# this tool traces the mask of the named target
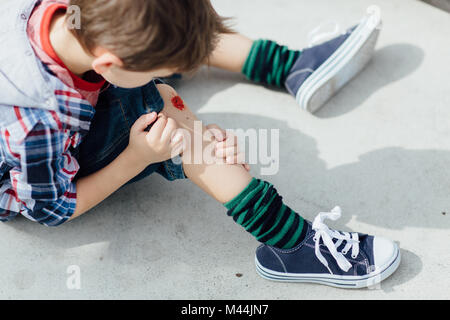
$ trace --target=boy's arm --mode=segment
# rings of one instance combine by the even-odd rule
[[[131,150],[127,148],[112,162],[107,166],[95,173],[79,179],[76,184],[77,196],[76,210],[75,211],[69,220],[72,220],[85,213],[100,203],[125,184],[136,176],[146,168],[146,164],[141,160],[136,158],[136,156]]]
[[[135,123],[131,129],[130,134],[130,141],[128,147],[112,162],[107,166],[95,173],[86,177],[79,179],[77,183],[77,202],[76,209],[70,219],[72,220],[87,212],[108,197],[126,183],[136,176],[152,163],[157,163],[165,161],[172,158],[183,150],[182,135],[174,136],[177,126],[175,120],[168,118],[163,114],[152,113],[141,116]],[[154,124],[149,132],[145,131],[152,122]]]

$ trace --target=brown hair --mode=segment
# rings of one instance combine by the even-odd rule
[[[81,13],[81,28],[73,29],[73,33],[87,51],[91,52],[98,46],[108,49],[123,61],[125,69],[132,71],[148,71],[160,68],[172,68],[180,71],[192,71],[207,61],[217,44],[220,33],[233,33],[226,25],[226,19],[219,16],[213,7],[209,0],[71,0],[70,4],[80,7]]]

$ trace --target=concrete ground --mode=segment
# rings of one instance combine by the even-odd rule
[[[290,206],[312,221],[319,211],[328,211],[338,204],[343,208],[343,218],[329,225],[337,229],[375,234],[393,239],[400,244],[403,260],[397,272],[375,289],[351,291],[307,284],[283,284],[266,281],[256,274],[253,260],[257,242],[230,219],[222,206],[210,199],[188,181],[167,182],[157,175],[139,183],[123,188],[87,215],[56,229],[45,228],[21,218],[7,224],[0,224],[0,298],[11,299],[328,299],[450,299],[450,100],[448,75],[450,71],[450,14],[419,1],[407,0],[309,1],[214,0],[220,14],[235,17],[236,29],[254,38],[270,38],[299,49],[305,46],[307,33],[323,21],[334,20],[345,26],[355,23],[371,3],[380,6],[384,25],[374,58],[362,74],[337,95],[315,116],[302,111],[288,94],[249,83],[241,76],[215,70],[203,70],[193,78],[180,81],[175,88],[205,122],[217,123],[226,128],[280,128],[280,169],[277,175],[263,178],[273,182]],[[72,270],[80,271],[81,290],[70,290],[71,275]],[[259,165],[252,171],[259,176]]]

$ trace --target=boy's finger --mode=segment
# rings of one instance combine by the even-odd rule
[[[216,146],[218,150],[219,149],[223,149],[226,148],[233,147],[237,148],[239,143],[238,140],[237,136],[233,135],[228,135],[226,139],[224,141],[220,142],[218,142]]]
[[[236,147],[229,147],[227,148],[220,148],[216,149],[216,157],[220,158],[224,158],[233,156],[238,154],[239,152],[238,148]]]
[[[234,148],[238,149],[239,148],[238,141],[226,140],[222,142],[217,142],[216,147],[217,150],[221,149]]]
[[[158,116],[159,118],[155,123],[151,129],[149,133],[149,135],[154,137],[156,138],[160,138],[166,125],[167,121],[167,117],[164,115],[161,114]]]
[[[178,130],[176,130],[172,133],[171,144],[172,147],[178,144],[183,142],[184,138],[184,136],[182,132]]]
[[[239,144],[237,140],[237,137],[233,137],[232,139],[231,137],[226,140],[222,142],[218,142],[216,145],[216,150],[232,148],[239,150]]]
[[[208,131],[210,132],[215,139],[216,141],[221,142],[225,140],[226,138],[226,132],[217,125],[216,124],[212,124],[207,126]]]
[[[227,147],[236,146],[238,145],[238,137],[233,134],[228,132],[226,138],[224,142]]]
[[[233,156],[230,156],[226,158],[226,163],[230,165],[235,164],[245,164],[245,155],[241,153]]]
[[[178,128],[177,124],[175,120],[171,118],[168,118],[164,129],[161,135],[161,141],[165,143],[169,143],[175,130]]]
[[[172,146],[172,150],[171,154],[172,158],[179,155],[184,152],[184,145],[183,141],[180,141]]]
[[[157,119],[157,115],[154,111],[153,113],[143,115],[137,120],[136,121],[131,130],[135,132],[141,132],[143,131],[151,124]]]

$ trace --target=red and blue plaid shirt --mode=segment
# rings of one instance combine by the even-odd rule
[[[12,219],[19,213],[32,220],[48,226],[57,226],[68,220],[75,211],[76,203],[76,185],[72,182],[79,169],[77,161],[70,152],[80,144],[82,136],[88,132],[91,120],[95,112],[94,108],[75,90],[65,85],[55,77],[50,78],[54,82],[55,92],[59,105],[59,111],[51,111],[31,108],[3,106],[2,115],[11,122],[0,129],[0,221],[6,221]]]
[[[57,226],[67,221],[73,214],[76,208],[76,186],[74,179],[79,169],[78,163],[71,152],[80,145],[83,136],[87,134],[95,111],[94,106],[104,81],[89,83],[73,75],[58,58],[51,47],[48,34],[52,15],[58,10],[64,9],[67,5],[68,0],[44,0],[38,2],[29,20],[27,31],[28,36],[35,53],[47,72],[49,87],[53,89],[58,105],[54,111],[28,106],[0,105],[0,221],[8,221],[20,214],[34,221],[47,226]]]

